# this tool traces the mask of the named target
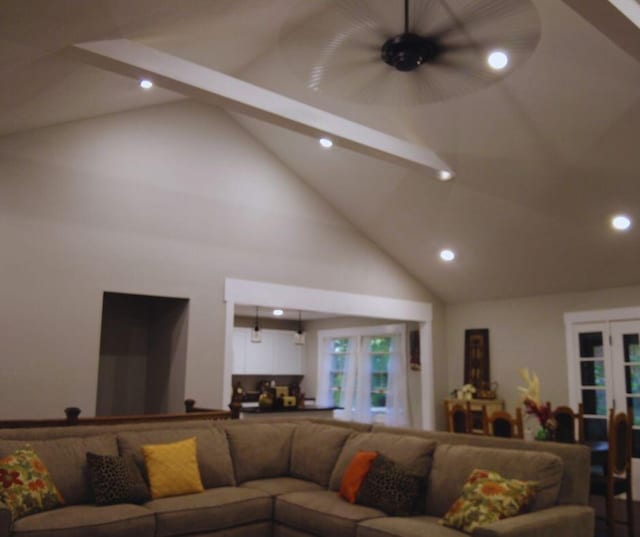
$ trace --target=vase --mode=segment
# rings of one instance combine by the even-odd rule
[[[550,429],[546,427],[541,427],[537,432],[535,436],[535,439],[539,441],[552,441],[553,439],[553,431]]]

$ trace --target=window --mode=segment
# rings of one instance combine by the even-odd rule
[[[342,411],[336,413],[337,417],[367,422],[378,421],[396,425],[407,425],[407,395],[405,343],[405,329],[403,325],[386,325],[377,327],[347,329],[332,331],[320,331],[319,336],[319,357],[318,402],[342,407]]]

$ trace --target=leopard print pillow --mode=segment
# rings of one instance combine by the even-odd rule
[[[144,503],[150,499],[150,492],[132,455],[124,457],[104,455],[100,455],[88,452],[87,459],[91,484],[93,491],[96,505],[102,506],[123,503]]]
[[[356,503],[379,509],[392,516],[410,516],[423,489],[424,479],[420,476],[407,473],[400,465],[381,454],[374,459],[370,470],[362,484],[356,498]]]

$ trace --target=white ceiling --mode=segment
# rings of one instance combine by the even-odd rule
[[[522,296],[640,284],[640,150],[640,31],[604,0],[585,3],[574,0],[534,0],[541,23],[541,40],[529,59],[501,82],[466,95],[430,104],[403,106],[362,104],[308,89],[288,64],[279,41],[281,29],[333,4],[327,0],[101,0],[5,0],[0,7],[0,135],[9,133],[183,98],[160,88],[142,93],[130,79],[71,61],[63,49],[76,42],[125,37],[219,70],[312,105],[433,149],[455,169],[457,177],[449,183],[438,183],[416,172],[344,149],[320,150],[315,140],[236,114],[237,120],[366,235],[434,293],[449,302]],[[607,221],[615,212],[627,212],[637,224],[626,234],[614,234]],[[454,264],[443,264],[436,254],[447,245],[459,254]]]

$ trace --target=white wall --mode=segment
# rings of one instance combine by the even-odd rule
[[[635,306],[640,305],[640,286],[606,289],[590,292],[571,293],[505,300],[450,305],[446,306],[446,320],[448,375],[448,391],[463,384],[464,356],[464,330],[471,328],[489,328],[491,378],[499,383],[498,396],[504,399],[508,409],[512,411],[519,403],[517,387],[524,385],[518,373],[518,368],[527,367],[539,374],[541,386],[541,397],[554,405],[569,404],[565,340],[565,330],[563,316],[564,312]]]
[[[0,138],[0,343],[2,361],[0,418],[61,417],[65,406],[79,406],[85,416],[94,415],[98,370],[101,300],[104,291],[183,297],[190,300],[185,394],[204,407],[216,406],[221,397],[222,358],[224,353],[225,308],[223,304],[224,278],[231,277],[423,301],[430,301],[430,294],[253,139],[223,111],[189,102],[179,102]]]

